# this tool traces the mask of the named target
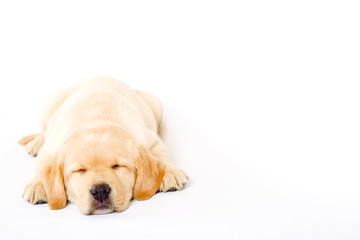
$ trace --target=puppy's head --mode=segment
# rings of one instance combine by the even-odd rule
[[[145,200],[151,198],[158,190],[164,174],[163,166],[152,155],[149,151],[133,142],[126,133],[116,126],[104,125],[106,126],[89,126],[79,129],[70,137],[59,155],[62,161],[58,161],[57,167],[52,167],[48,174],[48,181],[44,184],[49,204],[51,208],[58,209],[65,206],[64,199],[74,203],[83,214],[101,214],[125,210],[133,196],[138,200]]]

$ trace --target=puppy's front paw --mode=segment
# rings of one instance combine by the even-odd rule
[[[47,199],[44,187],[42,183],[40,182],[33,182],[26,186],[22,197],[26,200],[35,205],[36,204],[44,203],[47,202]]]
[[[188,182],[189,178],[185,172],[179,169],[175,168],[167,168],[165,171],[165,173],[159,190],[163,192],[172,191],[181,190],[187,182]]]

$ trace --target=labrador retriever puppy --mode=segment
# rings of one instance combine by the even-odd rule
[[[25,189],[23,198],[34,204],[48,202],[51,209],[61,209],[65,207],[68,201],[74,203],[82,214],[102,214],[125,210],[133,197],[138,200],[148,200],[158,191],[181,190],[188,180],[186,173],[174,167],[170,160],[166,147],[158,135],[158,130],[162,117],[162,106],[158,98],[149,93],[133,89],[121,81],[108,77],[100,77],[86,80],[74,85],[58,90],[47,99],[41,111],[40,118],[41,132],[25,137],[18,142],[25,146],[30,155],[37,156],[36,176]]]

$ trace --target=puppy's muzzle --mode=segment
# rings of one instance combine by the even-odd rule
[[[90,192],[94,199],[95,199],[101,202],[102,203],[104,201],[109,198],[109,193],[110,195],[111,190],[110,186],[107,184],[100,184],[98,185],[93,185],[91,188]]]

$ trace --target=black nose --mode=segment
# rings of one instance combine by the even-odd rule
[[[101,184],[99,185],[93,185],[91,188],[90,192],[93,197],[101,202],[109,198],[109,194],[111,190],[110,186],[107,184]]]

